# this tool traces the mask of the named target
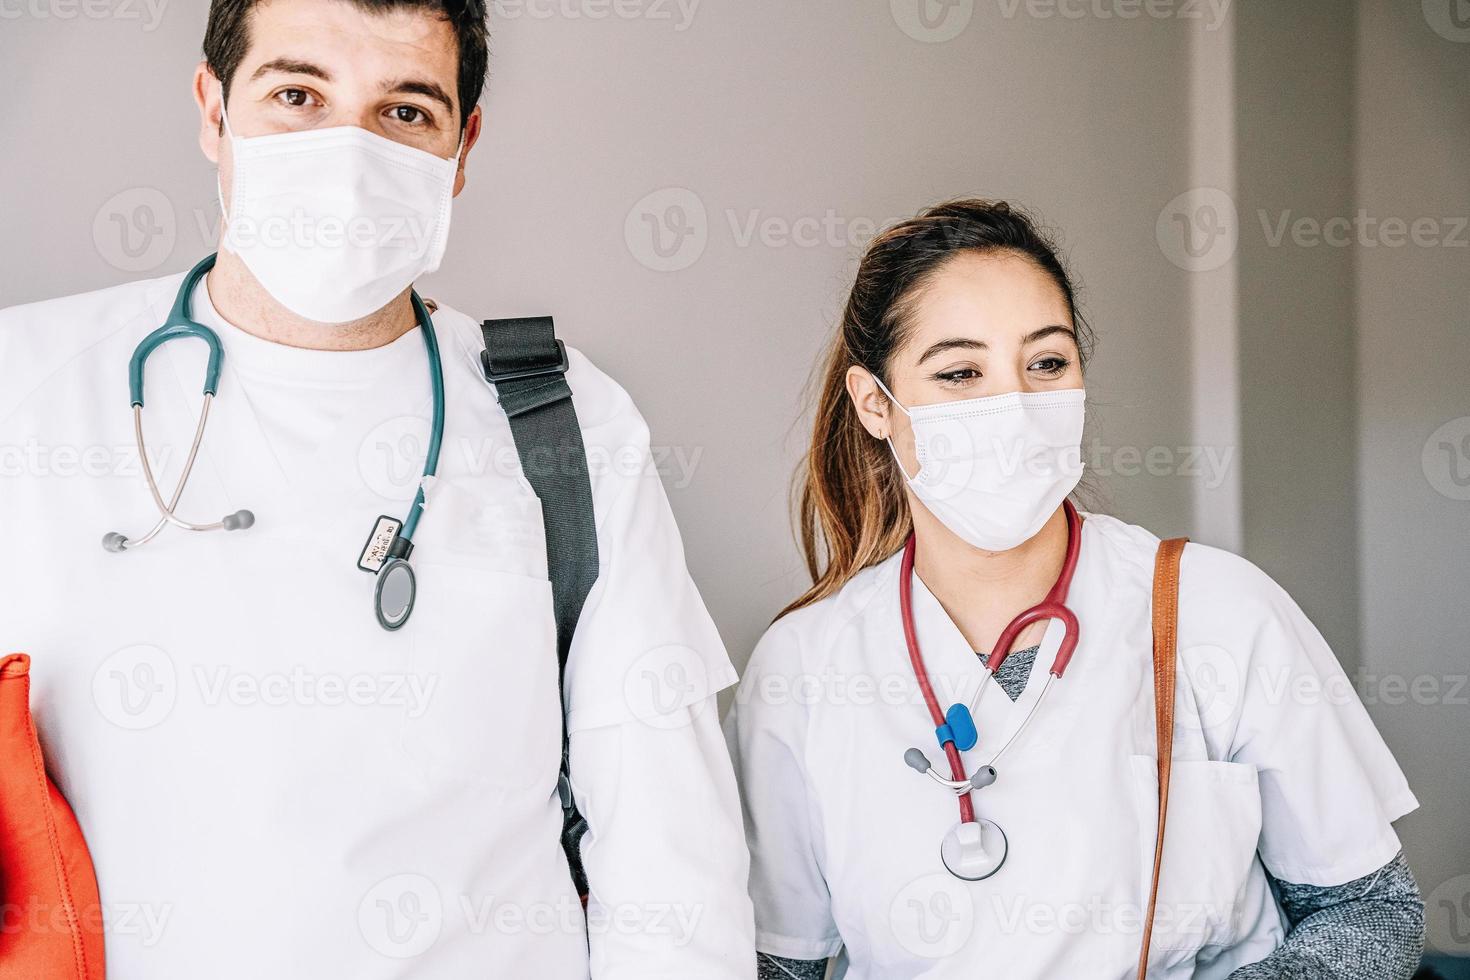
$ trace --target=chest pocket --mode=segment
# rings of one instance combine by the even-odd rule
[[[413,676],[427,694],[404,718],[403,748],[431,784],[485,787],[518,793],[544,787],[548,795],[554,792],[559,770],[562,721],[551,584],[546,576],[545,548],[539,503],[529,488],[513,483],[486,494],[483,487],[441,480],[431,489],[412,560],[418,581],[417,604],[408,628]]]
[[[1153,936],[1153,961],[1180,962],[1191,956],[1156,956],[1161,953],[1191,954],[1206,946],[1228,946],[1236,943],[1248,880],[1255,861],[1261,827],[1261,804],[1257,769],[1252,765],[1215,761],[1177,761],[1173,763],[1161,879]],[[1131,760],[1139,818],[1140,909],[1146,908],[1156,839],[1158,807],[1157,761],[1153,756],[1135,755]]]

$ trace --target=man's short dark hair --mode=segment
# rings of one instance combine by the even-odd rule
[[[458,42],[459,66],[458,93],[461,109],[460,125],[462,129],[482,94],[488,69],[488,29],[484,0],[344,0],[371,12],[384,12],[401,8],[420,9],[434,12],[450,23]],[[212,0],[203,47],[206,63],[222,84],[223,94],[227,100],[232,81],[249,47],[248,20],[250,12],[263,0]]]

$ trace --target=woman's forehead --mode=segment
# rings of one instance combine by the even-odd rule
[[[925,347],[937,336],[967,336],[994,344],[1008,341],[1013,345],[1041,327],[1057,324],[1069,327],[1073,326],[1067,298],[1052,277],[1029,258],[1011,252],[989,253],[970,252],[956,256],[943,265],[915,298],[910,319],[911,331],[905,347]]]

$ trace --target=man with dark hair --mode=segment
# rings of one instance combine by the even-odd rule
[[[714,700],[735,674],[689,573],[641,416],[623,390],[576,351],[554,347],[548,321],[487,323],[417,297],[412,284],[439,265],[480,123],[487,43],[484,5],[473,0],[214,0],[195,86],[203,154],[217,166],[223,219],[219,252],[182,274],[0,312],[0,442],[38,446],[37,464],[0,484],[8,547],[23,559],[0,566],[0,647],[32,654],[35,719],[50,762],[88,840],[106,915],[107,975],[114,980],[480,978],[732,980],[754,976],[753,929],[738,800]],[[0,944],[19,942],[45,921],[7,916]]]

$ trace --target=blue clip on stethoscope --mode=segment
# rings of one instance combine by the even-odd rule
[[[976,816],[970,793],[994,784],[998,776],[994,765],[1034,716],[1054,680],[1061,678],[1080,640],[1079,622],[1066,603],[1077,565],[1081,539],[1081,517],[1069,500],[1064,505],[1068,531],[1068,543],[1060,576],[1042,602],[1017,615],[1004,630],[984,665],[984,674],[972,703],[976,707],[1022,631],[1038,621],[1060,619],[1065,631],[1044,686],[1026,716],[991,759],[967,778],[960,752],[972,749],[979,739],[971,708],[958,702],[942,713],[925,667],[915,629],[912,600],[915,539],[911,534],[904,549],[900,574],[900,601],[902,624],[912,668],[935,727],[936,736],[950,766],[951,778],[941,776],[918,747],[907,749],[904,763],[954,792],[958,798],[961,821],[947,833],[941,845],[941,858],[947,870],[961,880],[978,881],[994,875],[1005,862],[1009,844],[1003,831],[995,822]]]
[[[139,343],[129,363],[129,385],[136,443],[147,485],[161,516],[151,529],[136,540],[114,531],[103,536],[103,548],[115,554],[139,548],[151,541],[169,524],[188,531],[243,530],[255,525],[252,511],[241,509],[213,523],[199,524],[180,519],[176,511],[200,449],[213,399],[218,392],[223,363],[223,348],[218,333],[192,319],[192,295],[200,281],[216,263],[216,253],[200,261],[186,276],[165,323]],[[172,499],[165,503],[146,451],[142,419],[144,400],[144,368],[149,357],[163,344],[188,336],[202,340],[209,346],[202,406],[193,441]],[[409,559],[413,548],[412,539],[424,507],[425,493],[422,479],[410,509],[403,521],[386,516],[379,517],[358,562],[358,568],[376,575],[374,603],[376,617],[384,629],[392,631],[404,626],[412,612],[416,595],[416,581]],[[442,362],[430,315],[416,291],[411,294],[412,304],[428,355],[434,419],[422,478],[433,477],[437,471],[445,423],[445,400]]]

